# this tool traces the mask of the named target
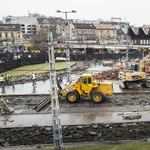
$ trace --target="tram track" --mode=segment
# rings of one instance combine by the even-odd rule
[[[129,93],[115,93],[112,95],[105,98],[104,102],[97,104],[93,103],[91,99],[87,99],[83,97],[81,97],[79,102],[77,103],[72,104],[68,103],[65,99],[59,101],[60,108],[74,108],[83,107],[87,108],[94,107],[104,107],[123,106],[150,106],[150,101],[149,96],[150,98],[150,92],[131,92]],[[29,95],[3,95],[4,98],[9,100],[10,101],[10,105],[12,108],[13,106],[15,110],[22,109],[32,109],[38,104],[49,97],[51,96],[48,94],[31,94]],[[46,106],[48,107],[44,107],[44,110],[51,107],[50,103]]]

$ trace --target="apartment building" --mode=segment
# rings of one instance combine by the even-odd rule
[[[109,24],[94,24],[94,25],[96,29],[96,38],[97,42],[102,43],[114,43],[116,39],[117,35],[117,31],[115,27],[113,25]]]
[[[21,29],[19,24],[0,24],[0,44],[4,46],[7,46],[11,44],[15,44],[19,41],[22,41],[23,39],[23,37]]]

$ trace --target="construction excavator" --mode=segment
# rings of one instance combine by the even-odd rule
[[[135,85],[139,84],[141,85],[142,83],[145,87],[150,88],[150,78],[147,77],[145,70],[145,64],[150,61],[150,54],[149,54],[142,59],[141,60],[139,63],[132,63],[131,66],[130,70],[124,70],[119,72],[119,76],[118,76],[120,80],[119,79],[119,84],[121,88],[124,88],[133,89]]]
[[[58,94],[60,99],[64,97],[66,97],[66,100],[70,103],[75,103],[79,102],[80,97],[91,97],[92,101],[95,103],[99,103],[103,102],[104,98],[104,97],[112,95],[114,91],[113,88],[113,83],[111,82],[100,82],[96,80],[96,76],[93,74],[83,74],[77,81],[71,84],[63,89],[60,89],[59,94]]]

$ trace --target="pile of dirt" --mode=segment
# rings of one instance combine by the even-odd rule
[[[96,124],[76,125],[74,125],[62,126],[62,130],[63,142],[66,143],[88,142],[92,142],[98,141],[104,143],[108,141],[110,141],[110,143],[119,143],[120,140],[138,140],[147,141],[147,140],[150,136],[150,122],[138,122],[136,123],[124,123]],[[44,126],[40,127],[38,126],[34,126],[32,127],[28,127],[8,128],[0,128],[0,146],[14,146],[25,145],[44,144],[53,144],[53,130],[51,126]]]

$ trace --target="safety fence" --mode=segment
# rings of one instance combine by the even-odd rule
[[[11,55],[6,54],[7,61],[0,63],[0,73],[16,68],[27,65],[38,64],[48,62],[48,54],[19,54],[20,57],[18,58],[17,56],[16,60],[12,59],[15,57]],[[97,60],[108,59],[119,59],[125,57],[126,57],[126,53],[104,53],[102,54],[86,54],[88,55],[82,54],[70,54],[70,61],[83,61],[88,60],[86,61],[91,61],[96,58]],[[134,59],[138,58],[140,59],[144,56],[140,53],[129,53],[128,56],[130,58],[134,58]],[[55,54],[55,58],[58,57],[62,57],[66,58],[66,54],[56,53]]]

